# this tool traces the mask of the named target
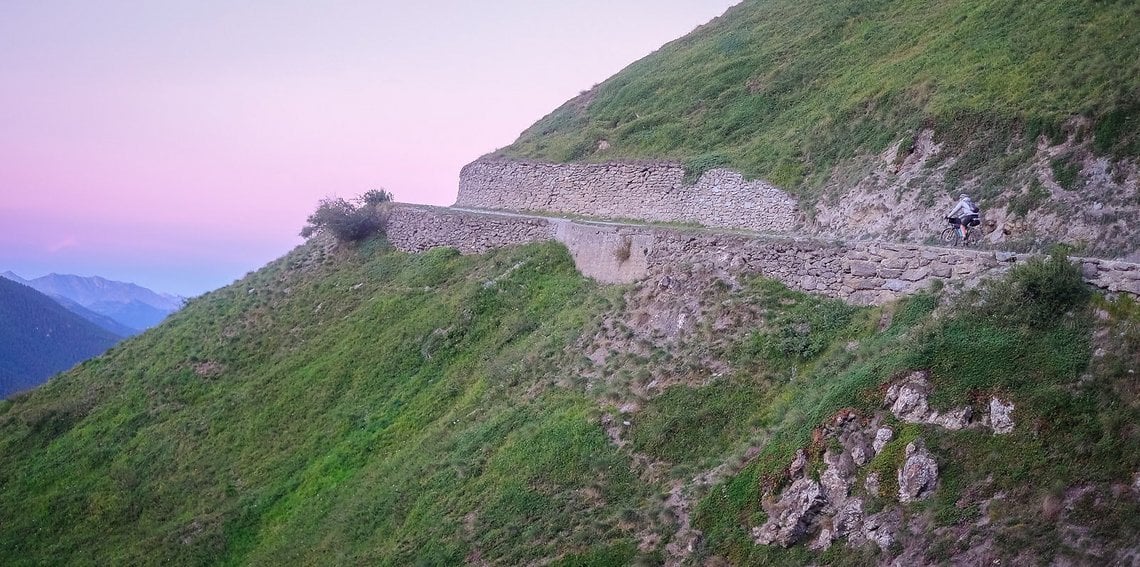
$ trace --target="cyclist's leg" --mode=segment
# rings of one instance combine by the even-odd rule
[[[980,217],[976,214],[971,214],[964,219],[963,225],[964,229],[963,234],[963,241],[968,244],[972,243],[978,239],[980,235],[980,233],[977,227],[980,225]]]

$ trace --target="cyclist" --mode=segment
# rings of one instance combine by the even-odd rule
[[[946,215],[947,221],[961,232],[963,239],[965,238],[968,227],[980,225],[980,209],[970,198],[967,194],[962,193],[958,202]]]

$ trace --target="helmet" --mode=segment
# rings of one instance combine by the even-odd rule
[[[963,193],[964,194],[960,194],[959,198],[962,199],[969,199],[969,197],[967,194]]]

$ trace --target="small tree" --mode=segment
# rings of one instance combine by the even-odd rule
[[[327,197],[321,200],[316,210],[308,217],[306,226],[302,229],[300,235],[308,238],[318,233],[329,234],[341,242],[358,242],[376,234],[382,234],[386,228],[387,210],[383,205],[392,201],[392,193],[382,189],[373,189],[354,199],[359,205],[342,198]]]

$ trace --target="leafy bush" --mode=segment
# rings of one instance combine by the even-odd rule
[[[382,189],[373,189],[359,196],[352,202],[342,198],[325,198],[321,200],[316,210],[308,217],[306,225],[299,234],[303,237],[308,238],[318,233],[332,235],[338,242],[359,242],[371,236],[383,233],[386,226],[388,210],[384,205],[392,201],[392,193]]]
[[[1140,121],[1140,103],[1135,103],[1113,110],[1098,119],[1094,130],[1094,146],[1097,151],[1105,153],[1112,151],[1122,156],[1133,155],[1140,150],[1140,138],[1137,134],[1136,124]]]
[[[839,301],[826,301],[815,304],[801,303],[788,310],[772,321],[773,330],[766,335],[766,357],[774,362],[780,360],[803,362],[811,359],[823,352],[843,331],[851,321],[856,309]]]
[[[619,263],[624,263],[631,257],[632,241],[631,237],[626,236],[622,239],[621,243],[615,251],[614,254]]]
[[[392,202],[394,197],[392,193],[382,188],[380,189],[372,189],[359,196],[356,200],[363,206],[377,206],[386,203]]]
[[[769,309],[766,326],[749,334],[744,340],[730,348],[728,355],[734,364],[746,366],[764,361],[775,368],[791,368],[814,359],[825,351],[835,341],[849,331],[859,309],[838,300],[819,298],[804,293],[791,290],[773,280],[762,280],[751,284],[759,294],[758,300],[764,303]]]
[[[1036,327],[1047,326],[1074,309],[1086,304],[1091,292],[1083,280],[1079,266],[1069,261],[1063,249],[1057,248],[1048,259],[1034,258],[1012,270],[1008,278],[986,287],[980,309],[987,314],[997,316],[1013,323],[1027,324]]]

